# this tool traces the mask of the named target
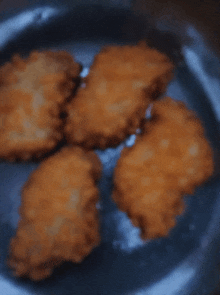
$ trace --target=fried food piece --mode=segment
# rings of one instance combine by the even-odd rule
[[[175,216],[181,214],[184,208],[183,195],[192,193],[196,187],[206,181],[213,174],[213,160],[211,148],[205,137],[203,128],[199,120],[182,102],[178,102],[170,98],[166,98],[154,103],[152,111],[152,119],[146,122],[143,133],[138,137],[136,143],[130,148],[124,149],[116,167],[114,175],[114,187],[113,198],[121,210],[126,212],[131,219],[134,225],[141,227],[143,239],[153,239],[159,237],[166,236],[175,225]]]
[[[60,117],[61,108],[67,98],[72,92],[75,86],[77,78],[81,70],[81,66],[75,62],[71,55],[64,51],[53,52],[51,51],[45,51],[41,52],[32,52],[28,58],[24,59],[17,55],[13,56],[11,61],[0,68],[0,128],[0,157],[9,160],[27,160],[35,157],[36,159],[54,148],[63,136],[62,131],[63,123]]]
[[[165,90],[167,84],[173,76],[173,65],[167,57],[163,54],[154,49],[148,47],[143,42],[135,46],[111,46],[103,48],[100,53],[96,56],[94,62],[86,79],[85,84],[79,89],[77,94],[73,101],[68,105],[67,110],[68,115],[67,122],[65,129],[66,138],[71,143],[77,143],[89,148],[96,147],[103,149],[110,146],[115,146],[125,139],[127,135],[135,133],[136,129],[140,127],[142,121],[145,117],[145,112],[151,100]]]
[[[168,97],[160,101],[156,101],[152,110],[152,115],[155,120],[155,124],[152,122],[154,126],[146,124],[145,127],[145,131],[149,134],[154,145],[164,147],[165,151],[161,150],[161,158],[158,157],[157,166],[160,162],[162,173],[166,173],[169,177],[173,177],[179,190],[184,194],[192,194],[197,186],[201,185],[203,183],[213,174],[214,166],[212,149],[205,137],[205,133],[202,124],[194,112],[188,109],[183,102],[179,102]]]
[[[101,174],[101,164],[96,154],[92,151],[85,151],[79,147],[65,147],[61,151],[42,162],[38,169],[34,171],[25,185],[22,192],[22,201],[20,209],[20,219],[16,235],[11,241],[10,246],[8,265],[13,269],[16,276],[28,277],[33,280],[41,280],[51,275],[54,268],[65,261],[71,261],[75,263],[79,263],[100,243],[98,215],[96,204],[98,200],[98,190],[96,186],[96,182]]]

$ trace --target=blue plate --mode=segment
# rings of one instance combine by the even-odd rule
[[[19,217],[18,212],[21,188],[32,171],[37,167],[39,163],[23,163],[13,164],[0,162],[0,294],[5,295],[84,295],[178,295],[207,295],[217,287],[219,277],[217,272],[220,231],[220,183],[218,165],[219,159],[220,79],[218,58],[191,24],[185,28],[186,39],[181,37],[178,33],[160,24],[152,24],[147,17],[135,14],[131,8],[130,1],[88,1],[33,1],[27,6],[14,8],[9,6],[1,11],[0,36],[0,60],[1,64],[10,59],[12,53],[19,53],[25,56],[34,49],[63,49],[75,55],[76,59],[83,67],[82,76],[86,75],[95,55],[104,44],[134,44],[142,38],[147,38],[150,44],[169,55],[176,65],[175,76],[166,93],[186,103],[190,108],[195,110],[202,121],[215,153],[216,168],[214,177],[205,185],[197,189],[194,196],[186,196],[185,201],[187,205],[185,213],[177,219],[177,224],[168,237],[144,243],[140,238],[138,229],[133,226],[126,215],[118,210],[111,198],[113,170],[123,147],[133,145],[135,138],[134,134],[126,139],[120,146],[97,152],[104,166],[103,175],[99,185],[101,196],[99,206],[101,221],[102,243],[81,265],[66,263],[56,269],[51,277],[41,282],[35,283],[25,279],[14,278],[5,263],[10,238],[14,235]]]

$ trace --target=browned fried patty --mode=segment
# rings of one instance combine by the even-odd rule
[[[27,59],[23,59],[19,56],[15,55],[10,62],[5,64],[0,70],[0,157],[9,160],[13,160],[17,159],[24,160],[30,159],[33,157],[40,157],[47,152],[54,148],[63,136],[62,127],[62,121],[60,118],[60,113],[61,107],[71,93],[76,84],[74,80],[79,74],[81,69],[80,65],[75,62],[71,55],[63,51],[55,52],[47,51],[41,52],[32,52]]]
[[[154,103],[152,111],[152,119],[146,123],[143,133],[139,136],[133,147],[124,149],[117,165],[114,176],[114,200],[118,204],[119,208],[127,213],[135,225],[141,227],[143,239],[155,238],[167,235],[169,231],[175,224],[175,216],[181,213],[183,209],[182,195],[187,194],[191,194],[197,186],[206,181],[213,174],[213,159],[211,147],[205,137],[203,128],[199,120],[192,111],[188,110],[185,105],[170,98],[166,98]]]
[[[16,276],[28,277],[33,280],[41,280],[51,275],[54,268],[65,261],[71,261],[77,263],[81,262],[100,242],[98,213],[96,208],[96,204],[98,200],[98,190],[96,186],[96,182],[101,174],[101,164],[98,158],[93,151],[85,151],[79,147],[66,147],[59,152],[42,162],[38,169],[34,171],[25,185],[22,192],[22,198],[20,210],[20,219],[17,231],[15,237],[11,240],[10,247],[8,264],[13,269]]]
[[[68,105],[67,110],[68,115],[65,133],[67,140],[71,143],[76,143],[90,148],[94,147],[103,148],[116,145],[125,139],[127,135],[135,133],[136,129],[140,127],[142,121],[145,117],[145,113],[149,104],[155,96],[164,91],[172,76],[173,69],[173,65],[167,57],[163,54],[154,49],[149,48],[144,42],[134,46],[113,46],[105,47],[95,58],[95,60],[86,79],[86,83],[79,89],[77,94],[73,101]]]

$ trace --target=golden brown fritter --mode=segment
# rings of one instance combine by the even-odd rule
[[[203,128],[199,120],[192,111],[188,110],[183,103],[175,101],[170,98],[165,98],[154,103],[152,111],[152,119],[146,123],[143,133],[138,137],[136,142],[133,147],[124,149],[116,167],[114,178],[114,186],[113,198],[121,210],[126,212],[131,219],[134,225],[140,227],[142,231],[142,237],[145,239],[150,239],[168,235],[169,231],[175,224],[175,216],[180,214],[184,207],[182,196],[185,194],[191,194],[197,186],[206,181],[213,174],[213,161],[211,148],[205,137]]]
[[[168,97],[160,101],[155,102],[152,111],[152,115],[155,120],[155,125],[152,121],[152,125],[145,124],[146,135],[150,136],[152,142],[154,142],[154,146],[162,146],[162,151],[160,148],[159,158],[157,155],[157,166],[160,162],[161,170],[162,171],[173,178],[180,191],[185,194],[192,194],[197,186],[200,185],[212,175],[214,167],[212,150],[208,142],[205,137],[203,127],[199,119],[197,118],[195,113],[187,108],[183,103]],[[164,150],[165,153],[163,157]]]
[[[41,280],[51,275],[54,268],[65,261],[71,261],[75,263],[80,263],[100,242],[98,214],[96,207],[98,199],[98,190],[96,186],[96,182],[99,178],[101,174],[101,163],[96,155],[93,151],[85,151],[79,147],[65,147],[61,151],[42,162],[38,169],[34,171],[25,185],[22,192],[22,201],[20,209],[20,219],[16,235],[11,241],[8,264],[13,269],[16,276],[28,277],[33,280]]]
[[[74,80],[79,74],[81,69],[80,65],[75,62],[71,55],[63,51],[55,52],[47,51],[41,52],[32,52],[28,58],[24,59],[17,55],[13,56],[11,61],[0,68],[0,157],[9,160],[27,160],[33,157],[37,158],[41,156],[54,148],[63,136],[62,128],[63,124],[60,115],[61,107],[71,93],[76,84]]]
[[[69,142],[80,144],[86,147],[97,147],[103,149],[107,147],[116,145],[125,139],[127,135],[135,133],[136,129],[140,127],[142,121],[145,117],[145,112],[151,100],[165,90],[167,84],[173,76],[173,65],[167,57],[163,54],[154,49],[150,48],[143,42],[135,46],[113,46],[105,47],[95,58],[94,64],[91,67],[90,72],[86,78],[85,85],[82,85],[73,101],[68,105],[67,110],[68,116],[65,131],[66,137]]]

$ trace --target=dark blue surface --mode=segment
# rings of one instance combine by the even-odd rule
[[[47,295],[75,295],[79,294],[98,295],[146,294],[151,295],[191,294],[208,295],[210,290],[214,289],[216,282],[217,248],[219,240],[219,231],[217,227],[220,217],[218,212],[214,212],[219,204],[219,192],[220,186],[217,168],[215,177],[203,187],[198,188],[194,196],[188,196],[184,199],[187,205],[185,213],[177,219],[177,225],[171,232],[169,237],[143,243],[139,236],[139,230],[132,226],[126,215],[117,209],[111,198],[113,170],[123,147],[132,143],[133,136],[118,147],[97,152],[104,166],[102,179],[99,184],[100,192],[100,215],[102,235],[102,243],[82,264],[78,265],[67,263],[55,270],[52,277],[42,282],[34,283],[27,280],[14,278],[5,264],[9,240],[14,233],[18,219],[18,209],[20,202],[20,191],[29,174],[36,168],[37,164],[14,164],[0,163],[0,267],[0,294],[7,295],[30,295],[34,294]],[[200,78],[200,72],[193,71],[189,66],[187,58],[178,37],[169,32],[165,34],[152,27],[144,20],[134,15],[130,11],[117,8],[105,8],[98,6],[82,8],[75,8],[65,14],[65,10],[53,7],[54,11],[47,7],[31,7],[25,12],[20,20],[20,30],[15,22],[8,22],[11,26],[6,26],[8,20],[0,23],[0,32],[3,36],[0,41],[0,59],[3,64],[15,51],[25,55],[33,49],[46,48],[62,48],[75,55],[77,60],[83,65],[84,73],[88,71],[94,56],[103,44],[116,43],[124,44],[133,43],[144,37],[149,38],[154,46],[170,55],[177,65],[175,77],[168,89],[168,94],[187,103],[189,107],[197,111],[198,116],[202,119],[208,136],[215,151],[216,163],[219,158],[219,124],[215,118],[216,114],[213,109],[215,101],[211,100]],[[208,76],[213,76],[218,79],[218,73],[206,65],[213,64],[214,56],[209,55],[204,58],[205,63],[204,68]],[[211,274],[214,279],[209,285],[204,287],[204,277],[209,278]],[[18,20],[20,15],[13,15]],[[198,43],[193,48],[196,52]],[[209,75],[208,69],[213,73]]]

